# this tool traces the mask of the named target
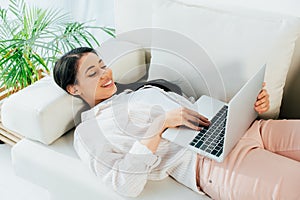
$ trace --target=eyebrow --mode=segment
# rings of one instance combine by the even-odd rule
[[[95,67],[94,65],[93,65],[89,67],[85,70],[85,74],[91,69]],[[101,63],[102,61],[102,59],[100,59],[98,63]]]

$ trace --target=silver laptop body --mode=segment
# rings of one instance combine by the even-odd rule
[[[265,72],[265,65],[256,72],[235,95],[228,104],[204,95],[199,98],[195,103],[195,110],[206,117],[211,121],[211,125],[209,127],[205,127],[200,131],[196,131],[185,127],[173,128],[169,128],[163,133],[162,137],[181,146],[186,147],[202,155],[215,160],[218,162],[222,162],[230,152],[256,118],[257,114],[254,108],[254,104],[256,101],[257,96],[261,90]]]

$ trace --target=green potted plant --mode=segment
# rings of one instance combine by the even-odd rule
[[[86,23],[72,21],[69,15],[61,12],[61,10],[49,9],[43,9],[32,6],[28,6],[23,0],[11,0],[8,9],[0,8],[0,86],[10,93],[14,92],[27,86],[40,79],[42,73],[49,73],[49,66],[52,67],[57,58],[66,52],[78,46],[93,46],[93,44],[99,46],[99,41],[88,31],[92,29],[100,29],[114,37],[114,29],[106,27],[100,27],[90,26]]]

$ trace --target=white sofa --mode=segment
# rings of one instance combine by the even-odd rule
[[[300,31],[300,24],[297,16],[287,16],[274,9],[272,13],[238,6],[232,0],[230,5],[220,1],[190,0],[186,1],[150,0],[115,0],[115,20],[118,40],[112,43],[126,46],[122,52],[99,50],[107,63],[113,67],[117,80],[125,82],[135,81],[140,78],[156,79],[161,77],[174,81],[180,79],[180,85],[188,95],[197,97],[208,92],[226,100],[230,98],[253,72],[257,66],[266,63],[268,68],[266,79],[271,91],[272,99],[272,112],[263,117],[299,118],[300,110],[298,93],[300,89],[298,75],[300,68],[300,41],[297,37]],[[109,199],[130,199],[117,194],[109,187],[103,184],[78,158],[72,146],[74,129],[67,131],[79,122],[73,117],[83,108],[73,103],[69,103],[70,109],[61,102],[73,102],[73,100],[53,85],[52,81],[45,79],[40,86],[52,87],[55,96],[44,105],[37,105],[30,100],[24,105],[17,106],[18,102],[23,95],[30,95],[33,89],[43,88],[33,86],[18,95],[12,96],[3,104],[2,114],[3,124],[26,137],[13,147],[12,152],[13,164],[16,174],[49,190],[52,200]],[[183,186],[169,177],[162,181],[156,182],[149,181],[143,192],[137,199],[210,199],[202,196]],[[224,80],[222,89],[215,93],[194,85],[198,80],[192,64],[210,66],[220,72],[216,78]],[[27,112],[27,120],[40,121],[29,124],[21,121],[15,122],[17,116],[26,117]],[[70,117],[60,117],[58,107],[62,110],[67,109]],[[35,100],[48,99],[49,96],[36,93]],[[53,130],[52,126],[65,123],[69,125],[59,129]],[[189,47],[193,46],[192,51],[179,52],[185,48],[185,39]],[[283,4],[292,5],[298,2],[288,1],[282,1]],[[167,46],[173,42],[182,46]],[[164,34],[172,37],[161,39]],[[204,77],[201,83],[207,83]],[[234,69],[235,76],[230,76]],[[198,57],[203,58],[201,63]],[[19,115],[20,111],[25,114]]]

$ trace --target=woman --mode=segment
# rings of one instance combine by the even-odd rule
[[[199,193],[205,193],[214,199],[300,199],[300,192],[298,185],[300,181],[300,121],[284,120],[255,121],[222,164],[216,162],[162,139],[161,135],[165,129],[181,126],[185,126],[195,130],[199,130],[210,123],[208,119],[191,109],[193,104],[186,98],[173,92],[167,92],[157,87],[147,86],[135,91],[129,90],[116,94],[118,89],[112,78],[112,72],[97,55],[93,49],[87,48],[79,48],[71,51],[58,60],[54,68],[54,77],[57,84],[70,94],[81,98],[89,104],[92,109],[82,114],[82,123],[77,127],[74,142],[74,146],[81,159],[88,164],[94,173],[102,178],[105,183],[111,186],[119,193],[126,196],[139,196],[148,180],[161,180],[169,175],[186,186]],[[267,112],[269,105],[268,93],[263,89],[258,96],[254,108],[259,113]]]

